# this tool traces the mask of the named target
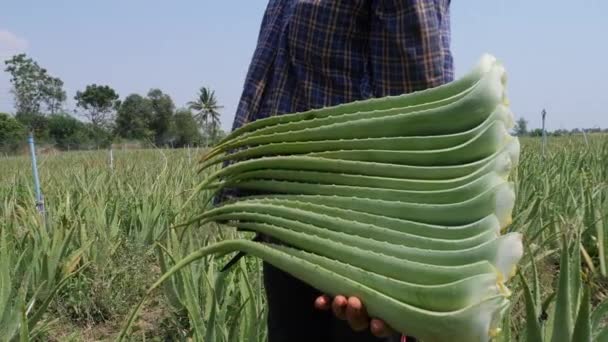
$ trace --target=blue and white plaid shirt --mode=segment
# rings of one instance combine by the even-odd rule
[[[250,121],[279,114],[297,112],[374,97],[397,95],[440,85],[453,80],[453,65],[450,47],[450,33],[449,0],[352,0],[346,1],[324,0],[270,0],[263,18],[256,49],[251,62],[233,124],[233,130]]]

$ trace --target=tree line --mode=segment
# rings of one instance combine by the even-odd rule
[[[528,121],[522,117],[517,120],[513,129],[512,133],[517,136],[523,136],[540,137],[544,134],[541,128],[528,129]],[[570,130],[564,129],[559,129],[552,131],[545,131],[546,136],[563,136],[579,134],[583,133],[583,129],[575,128]],[[584,133],[608,133],[608,129],[603,129],[595,127],[596,128],[585,128]]]
[[[66,109],[67,94],[63,88],[64,83],[61,79],[52,75],[26,54],[18,54],[5,61],[5,70],[10,76],[11,90],[14,100],[15,114],[0,113],[0,152],[11,153],[17,151],[25,145],[27,134],[31,132],[40,143],[50,144],[60,149],[83,149],[106,148],[115,143],[135,141],[142,145],[163,147],[206,146],[213,144],[226,134],[220,129],[220,111],[223,107],[219,105],[215,92],[207,87],[201,87],[195,99],[182,108],[177,108],[171,97],[158,88],[150,89],[146,95],[130,94],[122,100],[116,91],[108,85],[94,84],[87,85],[85,89],[77,91],[74,97],[76,107],[71,112]]]

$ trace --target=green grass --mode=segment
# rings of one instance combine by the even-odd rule
[[[114,340],[134,305],[140,300],[150,285],[170,266],[190,252],[214,241],[225,238],[217,229],[188,229],[183,237],[167,228],[202,210],[207,194],[193,194],[193,190],[204,176],[196,174],[195,149],[189,159],[188,150],[114,150],[114,169],[109,168],[107,151],[75,152],[39,156],[39,170],[46,207],[45,220],[38,215],[34,206],[30,160],[26,157],[0,157],[0,309],[0,339],[8,337],[50,341],[85,341]],[[513,224],[507,230],[524,232],[527,253],[520,264],[520,272],[528,279],[545,338],[552,334],[556,292],[562,252],[561,237],[567,237],[574,261],[573,271],[582,274],[583,282],[590,284],[592,309],[608,296],[606,267],[608,240],[608,135],[589,135],[588,144],[582,136],[550,138],[544,158],[541,152],[540,139],[522,138],[522,161],[515,175],[517,198]],[[227,258],[215,258],[193,263],[155,292],[147,302],[130,336],[131,340],[172,340],[265,341],[265,305],[258,261],[246,257],[226,277],[218,277],[218,271]],[[512,281],[513,303],[509,319],[510,333],[502,336],[513,340],[523,339],[526,329],[526,311],[520,277]],[[601,327],[604,318],[600,313],[595,315]],[[576,243],[579,232],[581,244],[577,249]],[[195,200],[185,203],[193,195]]]

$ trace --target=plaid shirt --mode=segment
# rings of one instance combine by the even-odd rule
[[[263,18],[256,49],[251,62],[233,125],[233,129],[255,120],[275,115],[297,112],[375,97],[398,95],[437,86],[453,80],[453,66],[450,44],[449,0],[270,0]],[[311,305],[306,293],[295,294],[298,284],[286,279],[270,267],[265,265],[265,286],[269,296],[269,337],[278,340],[293,340],[296,335],[304,339],[302,327],[315,320],[314,316],[292,317],[296,313]],[[371,341],[372,337],[364,338],[348,337],[348,330],[338,334],[338,340]],[[234,191],[224,191],[215,202],[225,197],[244,195]],[[385,341],[406,341],[405,336],[395,336]],[[294,303],[300,296],[304,302]]]
[[[244,87],[233,125],[233,130],[248,122],[275,115],[302,111],[375,97],[397,95],[440,85],[453,80],[453,66],[450,48],[450,33],[449,0],[351,0],[347,1],[317,0],[270,0],[263,18],[257,46],[247,74]]]

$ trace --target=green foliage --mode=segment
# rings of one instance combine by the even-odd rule
[[[568,135],[569,133],[569,131],[565,129],[559,129],[550,133],[550,135],[557,136],[561,136]]]
[[[172,133],[174,146],[181,147],[189,145],[191,146],[199,144],[201,140],[201,135],[197,127],[197,123],[189,110],[185,109],[179,109],[175,114],[173,121],[173,131]]]
[[[49,136],[53,139],[59,148],[64,149],[75,148],[88,140],[85,124],[74,118],[64,114],[56,114],[49,116],[48,121]]]
[[[76,333],[98,326],[106,326],[105,335],[99,331],[96,340],[112,340],[128,312],[161,271],[156,256],[156,241],[161,241],[163,232],[180,218],[177,213],[186,200],[181,191],[194,187],[196,171],[185,150],[166,150],[128,151],[114,150],[114,169],[108,168],[107,151],[73,152],[41,158],[40,176],[44,191],[47,216],[46,225],[34,207],[30,162],[27,157],[10,157],[0,162],[0,242],[4,233],[11,248],[0,247],[0,275],[2,284],[11,284],[11,292],[2,297],[4,286],[0,286],[0,298],[15,298],[24,279],[3,271],[3,266],[15,269],[36,270],[30,278],[38,284],[44,268],[45,260],[54,260],[43,274],[55,273],[57,277],[85,268],[73,276],[57,293],[39,321],[28,326],[30,335],[43,330],[44,340],[65,340],[64,332]],[[148,337],[166,336],[170,341],[176,336],[187,336],[192,327],[183,311],[174,311],[168,307],[163,292],[158,292],[154,303],[147,308],[150,328],[142,327]],[[16,300],[9,308],[0,299],[0,305],[12,323],[5,325],[0,317],[0,341],[6,336],[4,328],[9,327],[18,333],[21,302]],[[241,297],[236,297],[225,313],[226,319],[239,326],[237,309],[241,304]],[[41,241],[35,258],[25,258],[21,267],[16,261],[20,255],[30,253],[29,242]],[[195,283],[203,303],[210,303],[212,297],[204,283]],[[205,237],[201,234],[193,242],[192,249],[205,243]],[[191,248],[180,243],[170,250],[176,255],[181,248]],[[198,210],[205,198],[201,198],[200,203],[192,203],[191,210]],[[248,323],[263,328],[263,323],[256,319]],[[250,270],[252,276],[257,277],[258,271],[257,265]],[[207,275],[199,274],[195,279],[207,279]],[[25,295],[23,302],[27,305],[31,296]],[[220,263],[211,265],[216,273]],[[258,298],[259,308],[263,309],[263,301]],[[65,252],[59,252],[62,245],[67,245]],[[36,302],[45,298],[41,292]],[[36,304],[32,312],[43,306]],[[224,325],[225,321],[218,321],[217,325]],[[46,259],[44,252],[53,258]],[[206,316],[210,313],[203,307]]]
[[[150,129],[154,132],[156,145],[161,146],[167,144],[170,138],[171,125],[175,109],[175,106],[172,99],[168,94],[164,94],[160,89],[152,89],[148,92],[147,96],[151,104],[152,110],[152,117],[150,123]]]
[[[48,137],[55,145],[55,147],[64,150],[87,149],[92,149],[100,147],[108,147],[111,141],[111,135],[105,130],[95,126],[90,123],[85,123],[73,117],[66,114],[55,114],[48,117]]]
[[[197,111],[194,117],[189,113],[176,111],[174,102],[169,95],[156,88],[151,89],[145,97],[137,94],[131,94],[122,105],[116,90],[107,85],[90,84],[83,90],[77,91],[74,97],[77,108],[75,112],[87,119],[90,123],[83,123],[64,114],[64,108],[66,93],[63,88],[64,84],[60,78],[52,76],[34,60],[25,54],[18,54],[5,61],[5,71],[9,73],[15,102],[15,118],[25,131],[33,131],[38,143],[51,144],[60,149],[86,149],[110,146],[116,135],[120,138],[131,140],[143,140],[147,143],[151,142],[158,146],[213,145],[226,135],[219,128],[221,107],[217,102],[214,91],[205,87],[201,88],[197,100],[189,103],[189,106]],[[5,126],[0,133],[7,135],[2,141],[0,149],[3,153],[14,153],[22,142],[15,142],[20,133],[13,133],[15,123],[11,121],[10,136]]]
[[[84,91],[78,91],[74,98],[77,102],[76,105],[84,111],[84,116],[89,119],[94,126],[100,128],[108,128],[111,124],[113,112],[119,105],[119,95],[110,87],[106,85],[101,85],[91,84],[93,85],[88,85]]]
[[[580,240],[574,239],[569,243],[563,239],[559,269],[557,294],[555,298],[555,305],[548,324],[541,328],[542,319],[541,314],[546,314],[546,308],[541,308],[541,303],[533,298],[532,294],[524,277],[521,277],[523,288],[526,311],[526,324],[525,329],[526,341],[531,342],[556,341],[573,342],[586,341],[591,342],[593,335],[599,336],[607,330],[598,324],[592,325],[592,319],[596,319],[604,314],[603,310],[608,304],[606,300],[598,305],[594,313],[590,311],[591,301],[589,284],[581,284],[581,272],[574,272],[579,266],[580,261],[579,257],[580,253],[578,246]],[[579,286],[570,286],[574,281]],[[534,281],[538,283],[538,278],[534,276]],[[531,262],[535,263],[533,255]]]
[[[150,128],[153,118],[153,107],[150,100],[137,94],[132,94],[127,96],[120,106],[117,113],[115,125],[115,130],[116,134],[124,138],[131,139],[151,139],[154,137],[154,133]]]
[[[47,111],[51,114],[55,114],[60,112],[66,99],[66,93],[63,89],[63,82],[61,79],[54,77],[49,77],[44,83],[42,87],[42,98],[47,107]]]
[[[516,122],[515,126],[513,130],[513,134],[517,136],[525,136],[528,132],[528,122],[522,117],[520,117]]]
[[[59,111],[66,99],[66,94],[63,88],[63,82],[59,79],[48,74],[47,70],[39,66],[37,62],[30,58],[25,54],[18,54],[5,61],[6,66],[5,71],[11,75],[12,92],[15,99],[16,114],[23,114],[34,115],[42,113],[42,108],[45,104],[49,112],[54,113]]]
[[[6,153],[10,153],[15,151],[20,146],[24,145],[26,140],[26,127],[14,118],[5,113],[0,113],[0,152]]]
[[[26,127],[28,131],[33,131],[35,138],[39,141],[48,141],[49,137],[48,132],[48,118],[42,114],[38,113],[18,113],[14,116],[20,123]]]
[[[75,324],[84,326],[97,324],[121,318],[136,301],[146,290],[143,285],[151,281],[152,274],[148,269],[154,262],[154,257],[150,248],[127,239],[116,237],[115,243],[121,241],[104,262],[95,262],[76,276],[59,292],[55,304],[52,309]]]
[[[111,146],[114,137],[110,131],[100,127],[97,127],[92,124],[88,124],[87,127],[88,133],[91,139],[94,144],[94,146],[85,147],[85,149],[94,148],[107,148]]]
[[[33,295],[17,296],[23,277],[14,277],[18,265],[13,261],[38,239],[43,231],[51,236],[74,229],[65,256],[59,258],[60,269],[74,270],[87,266],[68,281],[53,299],[38,322],[28,325],[29,335],[43,336],[42,340],[65,340],[65,332],[77,334],[74,340],[85,340],[84,330],[92,340],[114,340],[134,303],[160,274],[163,267],[170,267],[190,252],[215,241],[236,236],[232,231],[221,237],[214,229],[189,229],[181,240],[171,237],[169,227],[188,218],[188,213],[201,211],[209,193],[203,193],[184,208],[183,215],[179,211],[202,175],[197,175],[194,162],[198,157],[192,148],[192,163],[185,149],[172,150],[114,151],[114,170],[109,169],[107,151],[73,152],[44,157],[40,172],[48,215],[48,228],[44,229],[35,208],[29,159],[25,157],[8,157],[0,161],[0,235],[5,234],[11,249],[0,249],[0,266],[7,259],[11,273],[0,272],[0,277],[10,274],[11,293],[8,298],[14,298],[6,317],[19,319],[21,302],[29,303]],[[590,135],[588,148],[581,135],[549,139],[546,156],[542,158],[540,139],[523,137],[521,163],[515,176],[517,197],[513,223],[509,231],[523,231],[527,248],[519,271],[526,277],[534,307],[528,312],[537,317],[543,336],[549,338],[555,310],[561,251],[560,236],[565,233],[570,243],[570,261],[574,260],[576,231],[582,231],[581,243],[589,257],[581,260],[583,278],[590,287],[591,330],[594,341],[606,341],[608,304],[602,301],[608,292],[605,275],[600,273],[600,263],[606,258],[605,235],[608,231],[608,190],[606,186],[608,171],[608,141],[605,135]],[[212,281],[227,260],[212,258],[194,263],[156,292],[144,308],[138,331],[133,331],[129,340],[156,338],[185,340],[203,333],[215,334],[215,341],[265,341],[265,300],[262,289],[259,263],[249,258],[241,260],[224,284],[221,297]],[[513,281],[511,318],[505,322],[502,341],[525,341],[527,323],[523,286]],[[573,333],[585,334],[586,322],[573,315]],[[20,269],[40,269],[38,259],[27,257]],[[58,249],[47,242],[36,247],[52,256]],[[177,111],[188,119],[187,111]],[[184,302],[190,296],[193,303]]]
[[[56,295],[81,268],[74,264],[74,260],[79,260],[82,252],[71,245],[74,229],[68,227],[52,232],[48,231],[43,219],[36,213],[35,208],[26,207],[18,203],[17,198],[12,197],[5,200],[0,211],[0,224],[3,228],[0,232],[0,298],[0,335],[4,341],[27,341],[35,338],[48,328],[48,320],[44,318],[51,303]],[[13,214],[15,221],[2,219]],[[26,229],[27,233],[22,235],[22,229]]]
[[[542,129],[538,128],[535,129],[529,132],[529,136],[536,137],[540,137],[544,134],[543,133]]]

